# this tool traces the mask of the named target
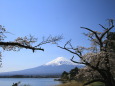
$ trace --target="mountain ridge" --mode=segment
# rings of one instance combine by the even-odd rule
[[[67,71],[68,72],[72,69],[76,67],[80,68],[83,66],[74,63],[67,59],[63,57],[59,57],[47,63],[40,66],[28,69],[18,71],[4,72],[0,73],[0,76],[6,76],[21,75],[42,75],[40,76],[47,75],[61,75],[63,71]]]

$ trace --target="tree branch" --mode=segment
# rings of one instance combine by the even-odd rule
[[[44,49],[40,48],[36,48],[31,46],[23,45],[19,43],[15,42],[0,42],[0,45],[9,46],[16,46],[23,47],[24,48],[33,50],[34,53],[35,50],[39,50],[44,51]]]
[[[50,43],[55,44],[57,43],[55,42],[62,40],[60,39],[64,39],[63,38],[62,34],[61,36],[56,36],[54,37],[50,36],[47,38],[45,39],[43,36],[43,41],[36,46],[34,47],[38,47],[44,44]]]
[[[73,60],[74,56],[70,59],[70,60],[75,63],[82,64],[86,64],[83,62],[78,62]]]
[[[78,56],[80,59],[84,61],[84,63],[82,63],[90,67],[95,70],[97,69],[97,68],[89,63],[85,60],[84,60],[82,56],[79,55],[79,54],[72,51],[67,48],[64,48],[60,46],[56,46],[58,47],[65,50],[69,51],[69,52],[74,54]],[[77,63],[79,63],[78,61]],[[74,62],[74,61],[73,60],[73,62]]]
[[[89,36],[89,38],[98,44],[100,43],[96,41],[95,40],[93,37]]]
[[[58,47],[65,50],[69,51],[69,52],[74,54],[78,56],[82,59],[82,58],[79,54],[72,51],[66,48],[60,47],[62,46],[56,46]]]
[[[88,28],[82,27],[80,27],[87,30],[95,34],[95,36],[98,40],[101,46],[103,46],[102,43],[101,39],[100,38],[97,34],[96,31],[94,31]]]
[[[106,30],[108,29],[103,26],[104,25],[99,24],[100,26]]]
[[[100,47],[100,51],[103,46],[102,40],[100,40],[104,37],[100,38],[96,32],[97,31],[94,31],[88,28],[82,27],[80,28],[83,28],[95,34],[95,36],[99,42]]]
[[[103,33],[100,38],[101,40],[105,35],[105,34],[109,32],[114,26],[113,24],[112,26]]]
[[[69,42],[68,40],[64,46],[64,48],[69,44],[71,40],[69,40]]]

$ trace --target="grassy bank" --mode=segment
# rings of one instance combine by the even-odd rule
[[[75,81],[70,81],[72,82],[69,82],[58,85],[56,86],[83,86],[83,84]]]
[[[72,82],[69,82],[62,84],[56,86],[83,86],[83,83],[78,82],[74,81],[70,81]],[[103,86],[105,85],[99,82],[94,82],[96,83],[93,83],[89,85],[86,86]]]

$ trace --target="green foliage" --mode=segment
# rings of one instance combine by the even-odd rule
[[[64,83],[57,86],[83,86],[83,84],[84,82],[71,81],[71,82]],[[86,86],[105,86],[103,83],[99,82],[95,82],[89,85]]]
[[[61,77],[62,80],[75,80],[75,77],[77,73],[78,75],[78,70],[79,70],[76,66],[73,70],[72,68],[68,74],[65,70],[62,74]]]
[[[76,75],[77,73],[78,75],[78,68],[76,67],[69,72],[70,73],[70,77],[75,77]]]
[[[71,81],[71,82],[64,83],[57,86],[83,86],[83,84],[75,81]]]
[[[63,79],[67,80],[68,79],[68,75],[70,75],[65,71],[64,71],[61,76],[61,79]]]
[[[95,82],[91,84],[89,85],[91,86],[105,86],[103,83],[99,82]]]

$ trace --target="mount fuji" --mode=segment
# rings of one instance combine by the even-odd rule
[[[54,75],[61,75],[63,71],[67,71],[68,72],[72,69],[76,67],[80,68],[84,66],[74,63],[71,61],[63,57],[59,57],[47,63],[37,67],[23,70],[17,71],[8,72],[4,72],[0,73],[0,76],[7,76],[22,75],[34,75],[32,76],[37,75],[43,76]]]

